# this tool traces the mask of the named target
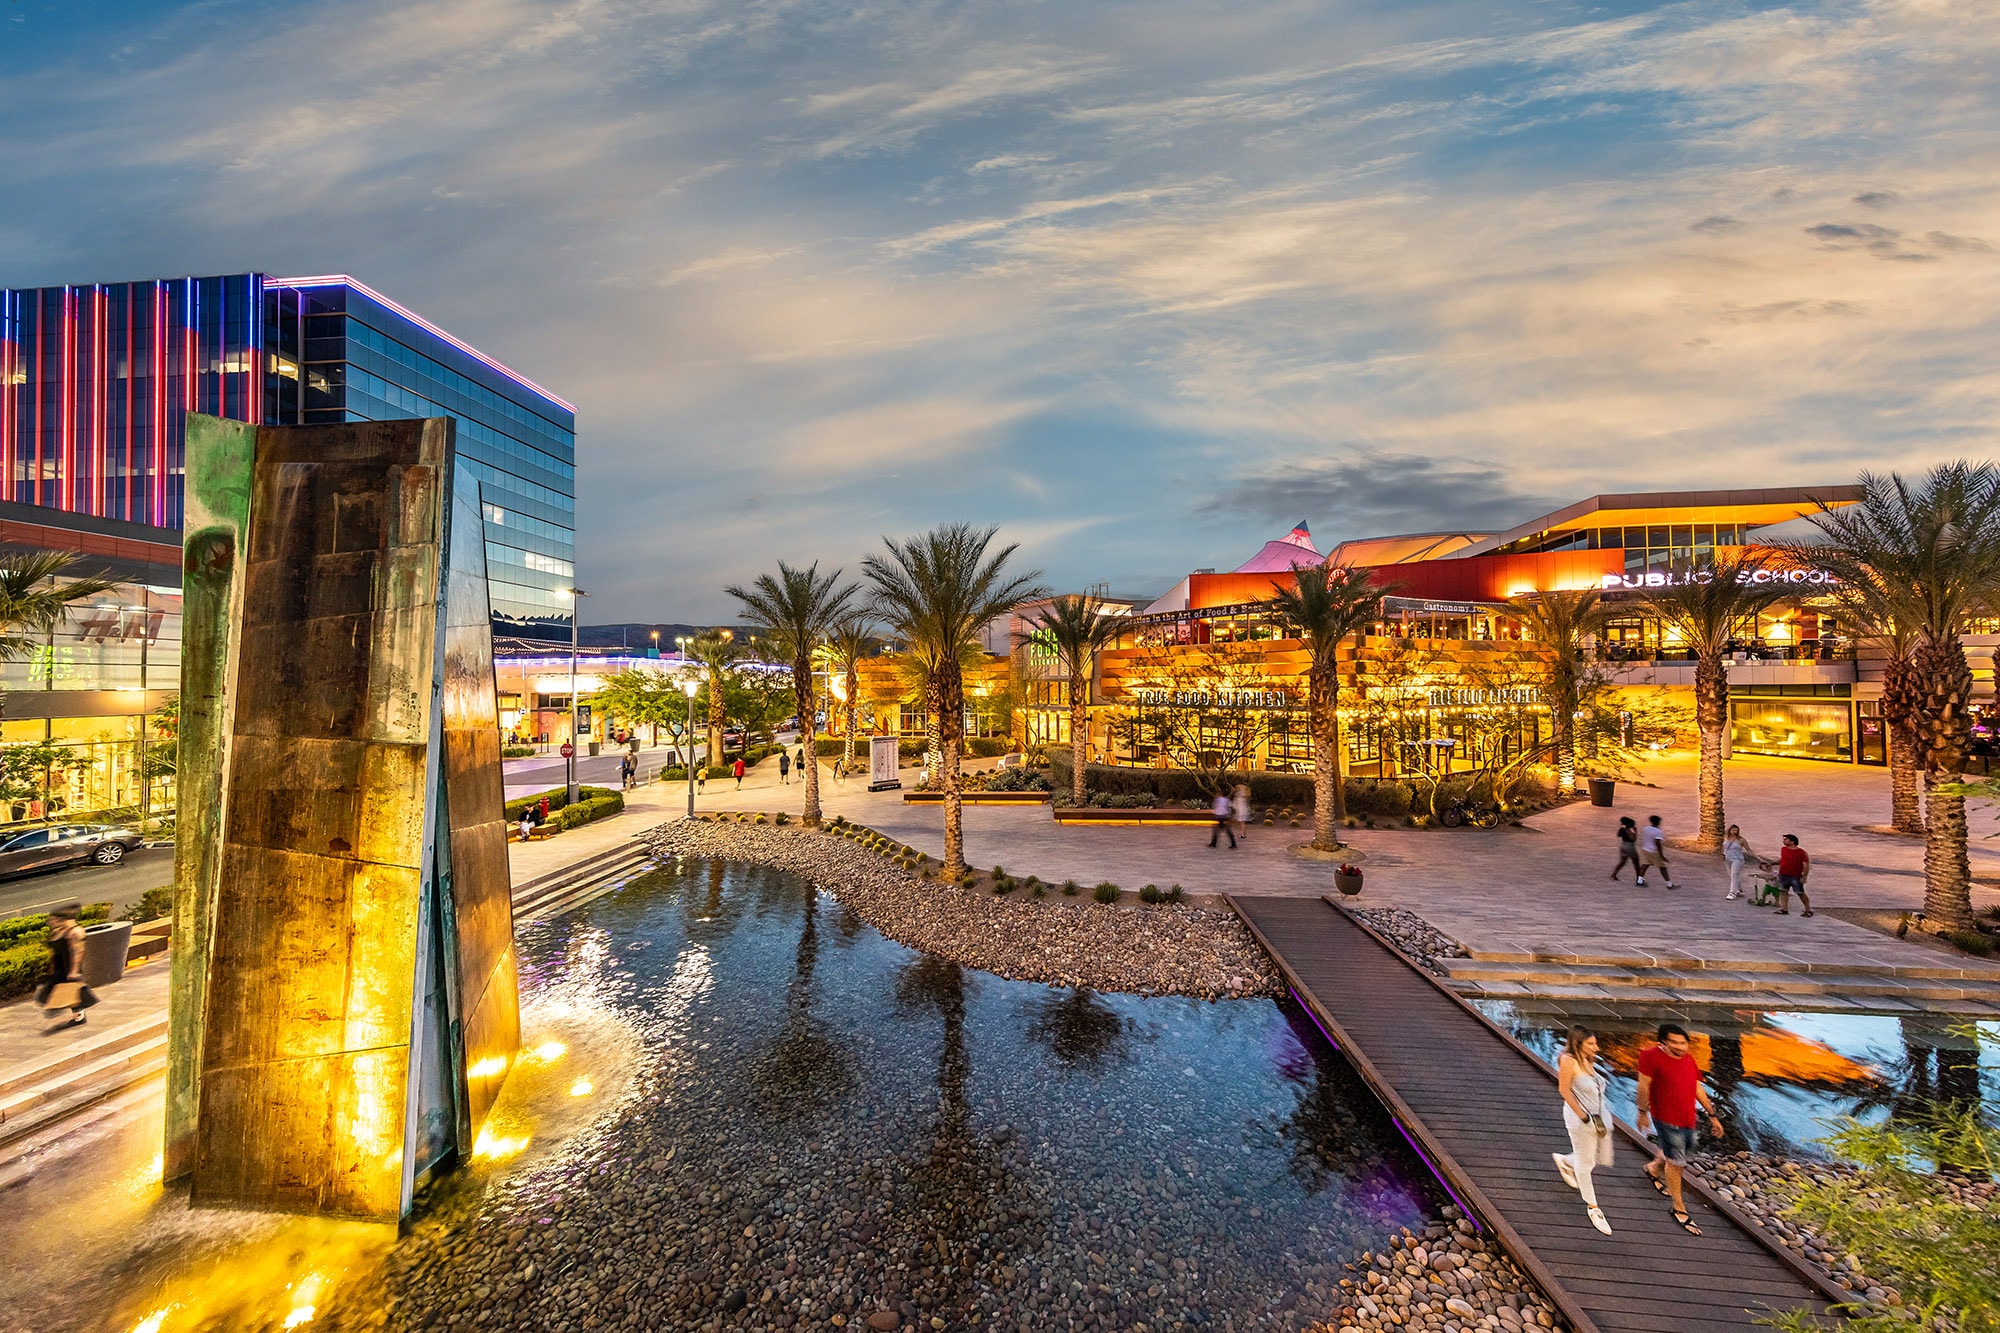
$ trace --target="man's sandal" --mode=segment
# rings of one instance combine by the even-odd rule
[[[1689,1214],[1683,1211],[1676,1210],[1672,1212],[1673,1219],[1686,1231],[1691,1235],[1698,1236],[1702,1235],[1701,1230],[1692,1220]]]
[[[1667,1196],[1667,1188],[1660,1174],[1645,1169],[1644,1173],[1647,1177],[1655,1191],[1663,1197]]]

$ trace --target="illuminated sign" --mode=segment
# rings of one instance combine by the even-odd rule
[[[1282,690],[1172,690],[1138,689],[1133,691],[1134,698],[1140,705],[1191,708],[1287,708],[1291,706],[1287,692]]]
[[[1433,688],[1428,691],[1428,702],[1431,707],[1518,705],[1539,705],[1540,699],[1539,690],[1530,686],[1488,688]]]
[[[1649,571],[1636,575],[1606,574],[1602,576],[1602,589],[1607,591],[1655,588],[1709,583],[1713,578],[1712,571],[1703,569],[1691,571]],[[1775,582],[1798,585],[1814,584],[1829,585],[1839,582],[1836,577],[1824,571],[1812,569],[1759,569],[1739,571],[1737,582],[1748,585],[1761,585]]]

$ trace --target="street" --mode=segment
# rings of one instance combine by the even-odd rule
[[[174,854],[171,846],[136,849],[117,865],[106,867],[92,865],[45,871],[0,882],[0,918],[24,915],[67,902],[111,901],[114,917],[119,916],[147,890],[172,884]]]

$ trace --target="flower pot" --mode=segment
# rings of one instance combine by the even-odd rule
[[[1351,872],[1337,871],[1335,877],[1335,886],[1343,896],[1356,896],[1362,891],[1363,875],[1359,870]]]

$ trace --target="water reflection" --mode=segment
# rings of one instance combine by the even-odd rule
[[[1869,1123],[1923,1118],[1938,1106],[2000,1108],[2000,1024],[1967,1020],[1941,1014],[1897,1016],[1799,1011],[1706,1011],[1694,1019],[1636,1009],[1629,1013],[1577,1017],[1599,1034],[1612,1077],[1613,1104],[1629,1117],[1635,1108],[1637,1056],[1663,1018],[1681,1022],[1691,1031],[1693,1052],[1724,1112],[1725,1149],[1812,1154],[1831,1122],[1850,1116]],[[1553,1060],[1569,1018],[1506,1002],[1478,1001],[1479,1007],[1543,1056]]]
[[[1046,1047],[1064,1066],[1096,1067],[1129,1061],[1136,1034],[1134,1025],[1089,989],[1075,988],[1067,992],[1053,991],[1029,1004],[1029,1038]]]
[[[818,1112],[855,1086],[851,1052],[832,1027],[813,1015],[814,988],[813,977],[819,950],[818,920],[822,908],[817,893],[803,895],[802,921],[793,974],[787,989],[785,1024],[757,1075],[758,1092],[768,1112],[780,1120],[795,1120]]]

